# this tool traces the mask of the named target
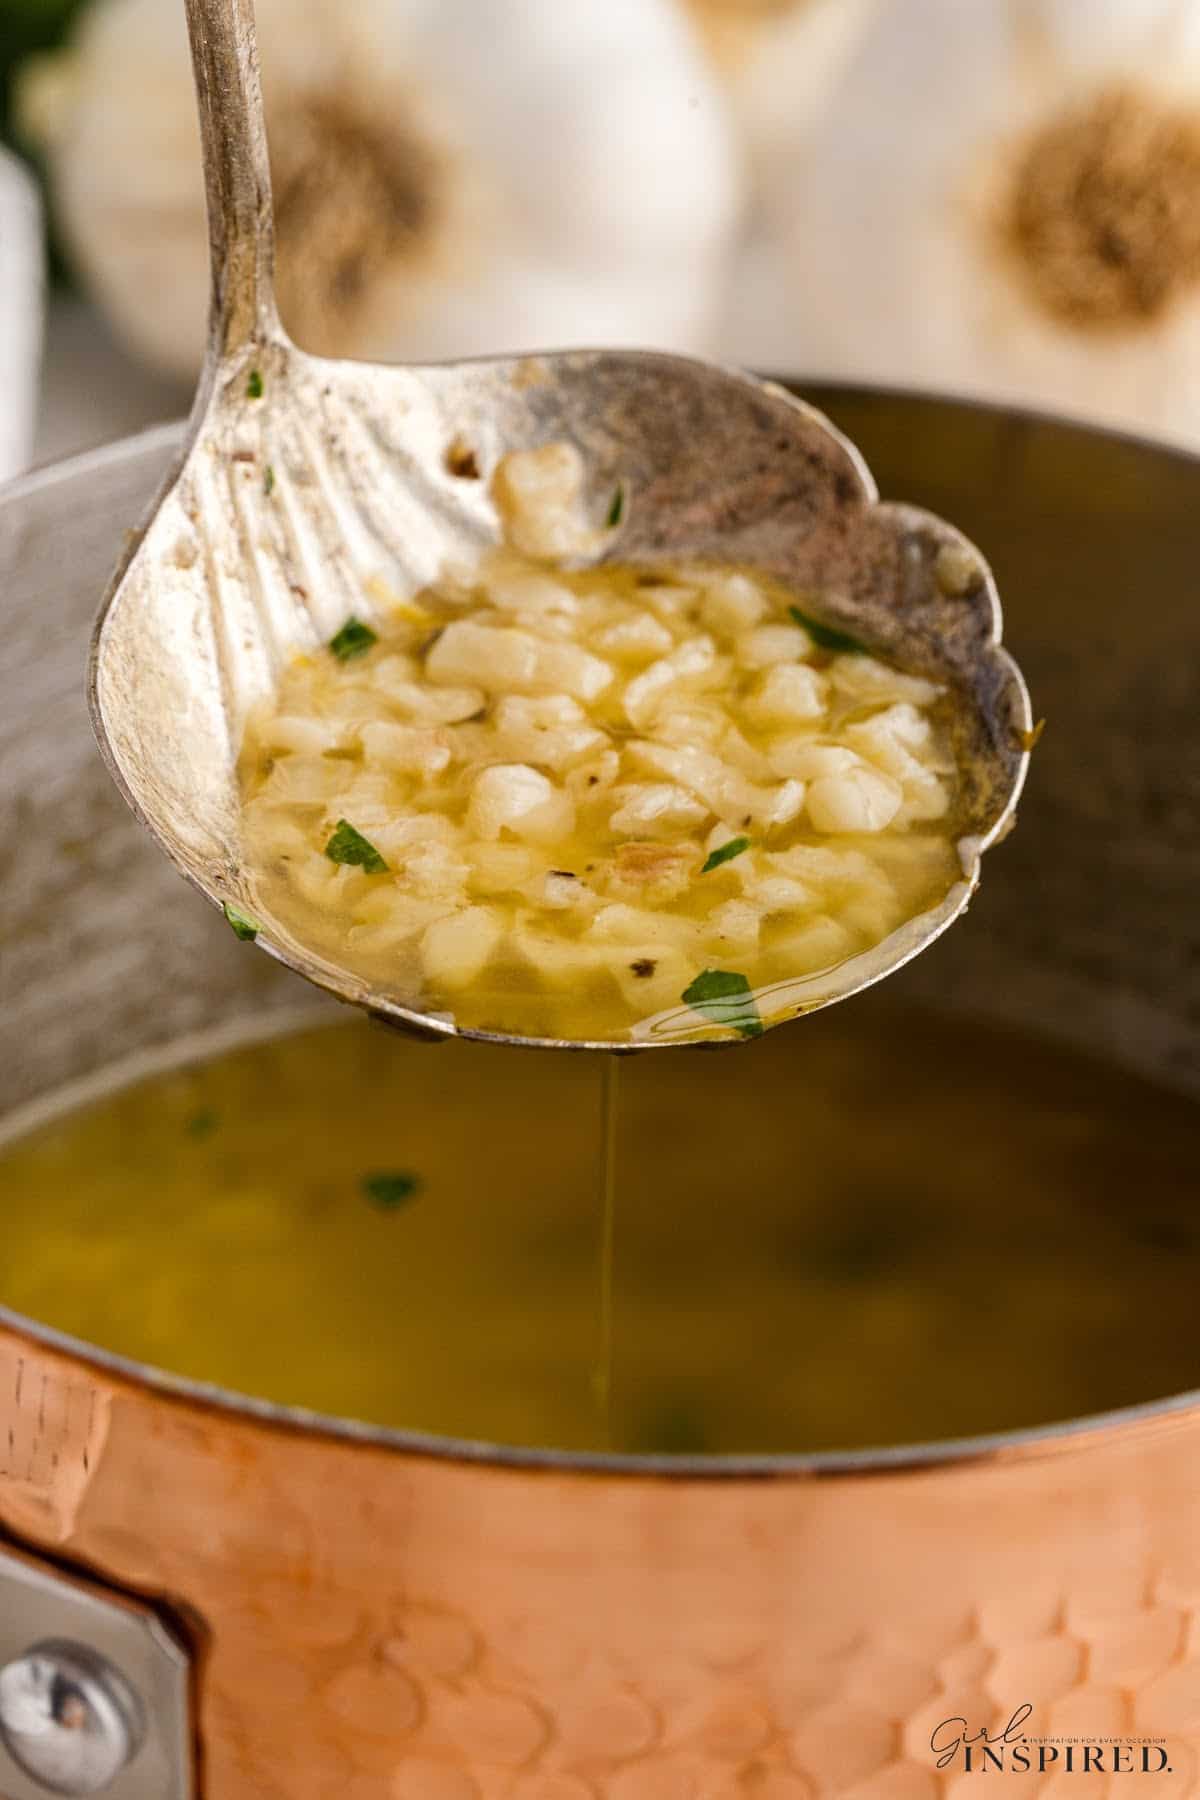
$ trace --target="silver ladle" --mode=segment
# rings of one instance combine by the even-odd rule
[[[773,1013],[801,1014],[860,991],[920,953],[963,912],[978,881],[981,855],[1009,826],[1027,767],[1033,715],[1019,668],[1001,646],[1001,613],[993,578],[979,552],[953,527],[917,508],[881,502],[862,456],[820,413],[767,381],[697,361],[647,352],[582,351],[389,368],[315,358],[293,345],[279,320],[273,293],[274,215],[251,0],[186,0],[201,118],[210,225],[213,293],[208,349],[184,454],[118,569],[96,626],[90,672],[91,707],[102,752],[131,807],[179,868],[214,902],[255,918],[262,947],[323,988],[394,1022],[435,1036],[457,1035],[457,1027],[317,955],[274,918],[252,887],[241,850],[237,758],[247,709],[272,692],[287,657],[330,640],[350,615],[378,624],[391,596],[411,594],[499,540],[487,476],[506,452],[564,439],[579,446],[588,470],[587,502],[601,521],[618,484],[629,497],[619,531],[606,534],[605,559],[653,564],[693,558],[753,567],[798,590],[821,591],[830,623],[875,646],[883,657],[952,685],[968,702],[967,741],[958,746],[963,782],[962,877],[943,902],[854,959],[773,991]],[[631,1048],[671,1043],[670,1022],[636,1044],[572,1044],[469,1030],[460,1035],[554,1047]]]

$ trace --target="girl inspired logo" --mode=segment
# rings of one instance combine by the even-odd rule
[[[1173,1772],[1164,1742],[1154,1739],[1060,1737],[1056,1738],[1030,1737],[1022,1729],[1034,1711],[1032,1703],[1019,1706],[1003,1729],[992,1733],[985,1726],[971,1732],[965,1719],[957,1716],[942,1721],[931,1734],[930,1743],[937,1769],[960,1768],[965,1772],[1026,1771],[1098,1774]]]

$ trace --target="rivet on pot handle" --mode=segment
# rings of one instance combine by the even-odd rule
[[[0,1670],[0,1738],[12,1758],[34,1781],[53,1793],[74,1796],[96,1794],[107,1788],[135,1757],[144,1737],[144,1712],[138,1695],[112,1663],[81,1645],[54,1639],[38,1645]]]
[[[46,1795],[81,1796],[104,1794],[111,1800],[193,1800],[190,1748],[188,1656],[153,1609],[21,1555],[0,1551],[0,1793],[8,1800],[45,1800]]]

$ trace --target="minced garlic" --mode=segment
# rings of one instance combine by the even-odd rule
[[[250,718],[243,747],[244,842],[249,874],[266,908],[297,937],[397,998],[471,1027],[528,1036],[625,1041],[652,1015],[687,1008],[682,1035],[754,1034],[771,1021],[770,987],[841,964],[942,900],[961,875],[954,843],[957,778],[947,727],[949,697],[931,681],[893,668],[807,613],[820,597],[799,597],[752,573],[713,566],[563,568],[559,559],[592,555],[606,531],[580,522],[581,461],[571,448],[554,445],[505,458],[493,484],[509,542],[470,577],[448,576],[373,628],[351,619],[323,653],[295,659],[272,702]]]

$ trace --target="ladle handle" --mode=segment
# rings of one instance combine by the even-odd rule
[[[253,0],[185,0],[199,109],[207,190],[213,288],[209,348],[210,369],[250,344],[282,335],[274,295],[274,229],[271,183],[254,14]]]

